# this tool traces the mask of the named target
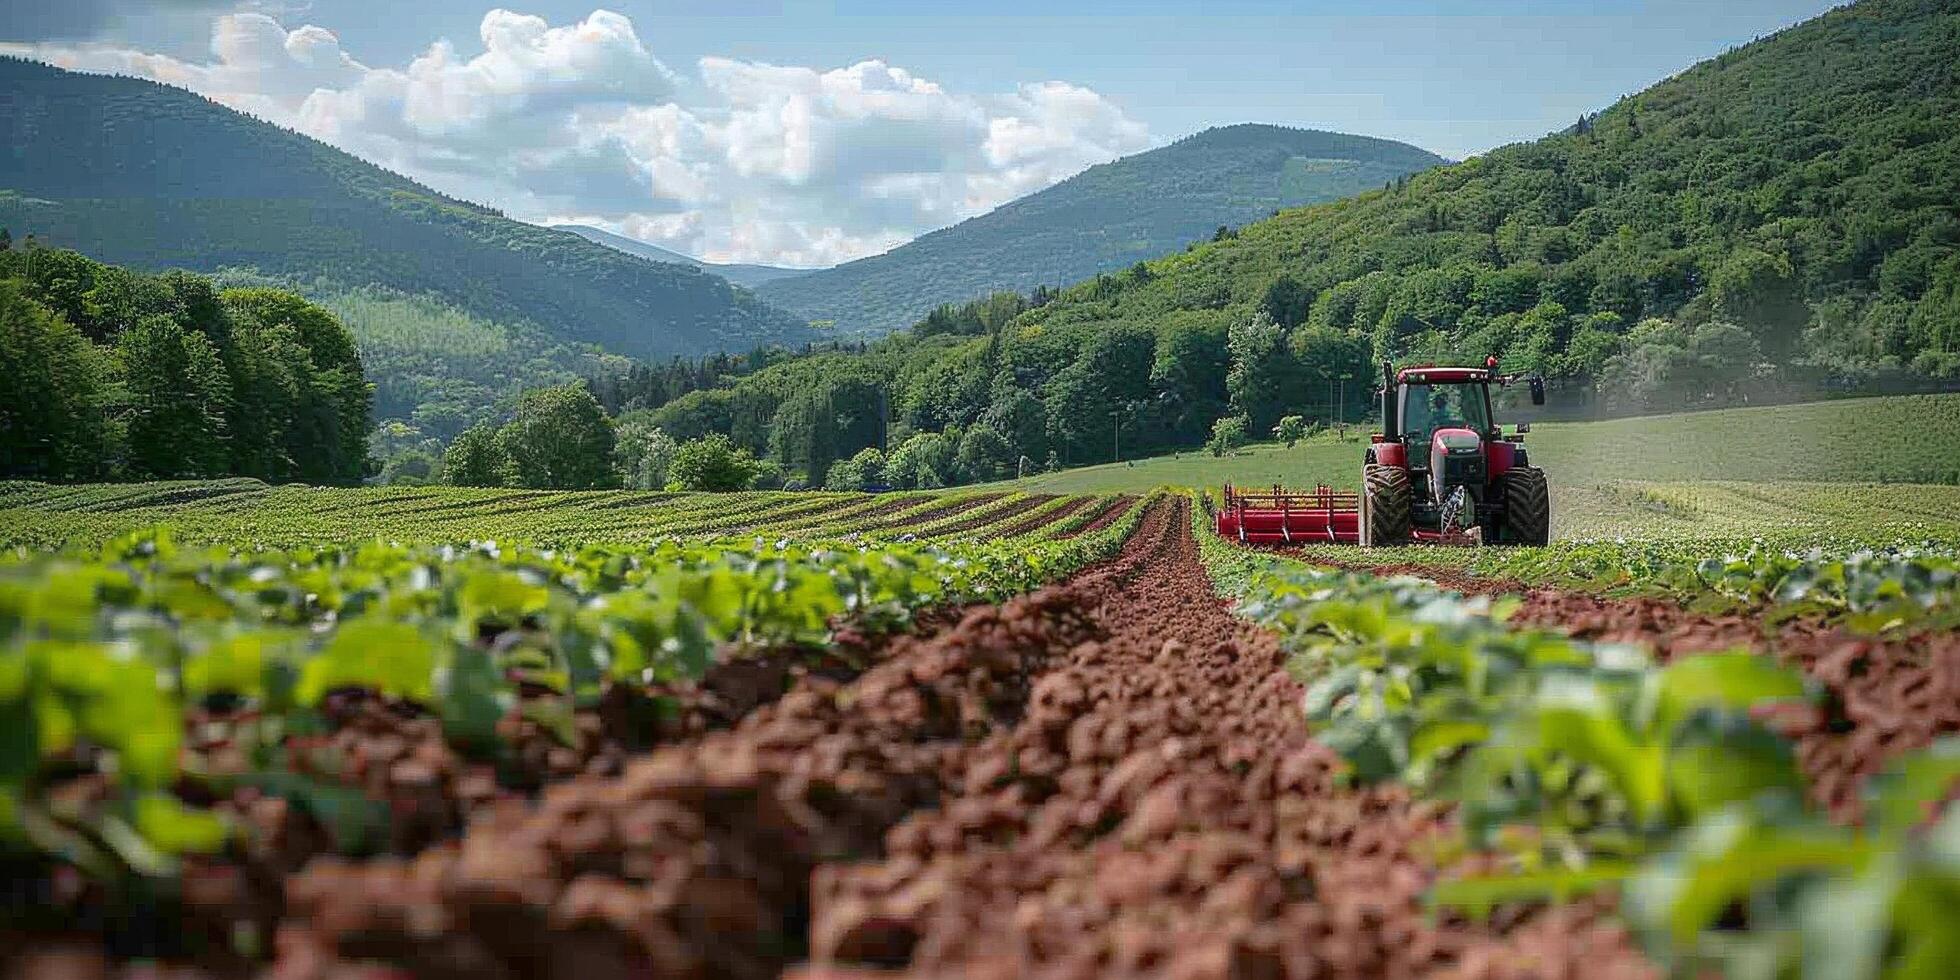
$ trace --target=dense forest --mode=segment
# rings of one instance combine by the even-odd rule
[[[1825,383],[1852,388],[1906,375],[1952,377],[1960,372],[1960,212],[1960,8],[1940,0],[1865,0],[1701,64],[1550,137],[1416,175],[1354,199],[1287,212],[1185,253],[1075,286],[1022,322],[1023,329],[1163,324],[1185,316],[1216,324],[1238,322],[1263,309],[1287,330],[1350,332],[1365,338],[1377,356],[1410,359],[1501,354],[1508,369],[1543,371],[1577,398],[1601,391],[1635,408],[1731,397],[1735,389]]]
[[[75,252],[14,243],[9,232],[0,231],[0,376],[8,380],[0,403],[0,478],[62,481],[243,476],[321,484],[354,484],[366,475],[371,392],[352,338],[331,313],[289,292],[259,288],[221,289],[207,278],[179,271],[150,275],[93,261]]]
[[[756,291],[765,300],[808,319],[834,322],[840,331],[881,334],[900,329],[941,304],[962,302],[997,291],[1026,292],[1041,284],[1065,283],[1124,268],[1212,236],[1221,225],[1233,226],[1268,216],[1280,208],[1338,199],[1445,161],[1433,154],[1402,143],[1358,136],[1248,124],[1207,130],[1162,147],[1096,167],[983,215],[926,235],[889,252],[822,271],[760,284]]]
[[[75,73],[6,57],[0,63],[0,136],[10,152],[0,155],[0,224],[51,245],[78,249],[100,260],[142,269],[185,268],[209,273],[231,266],[281,280],[353,290],[369,287],[436,299],[484,321],[535,327],[560,344],[595,344],[617,355],[663,358],[807,339],[807,327],[726,281],[691,267],[647,262],[572,234],[510,220],[493,210],[455,200],[320,143],[174,88],[136,79]]]

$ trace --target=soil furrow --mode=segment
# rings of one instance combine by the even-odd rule
[[[547,789],[538,805],[493,806],[456,844],[433,848],[412,859],[351,864],[318,860],[288,888],[293,917],[281,931],[276,977],[327,977],[342,964],[367,958],[395,961],[426,977],[771,976],[805,955],[811,871],[822,861],[876,858],[889,827],[945,795],[944,767],[970,743],[1018,722],[1039,671],[1101,632],[1090,615],[1102,593],[1149,571],[1152,555],[1176,540],[1179,517],[1167,506],[1151,516],[1120,557],[1063,585],[969,612],[957,625],[930,637],[899,639],[889,658],[849,682],[807,675],[781,700],[754,710],[735,728],[631,760],[616,777],[584,776]]]
[[[1189,533],[1179,533],[1143,574],[1103,592],[1094,615],[1104,634],[1073,648],[1033,685],[1027,710],[1018,721],[949,756],[944,771],[958,793],[892,828],[879,861],[820,866],[813,889],[810,977],[895,967],[935,976],[1406,976],[1441,972],[1464,976],[1501,976],[1500,968],[1526,961],[1548,976],[1651,976],[1620,928],[1600,922],[1597,908],[1570,906],[1507,937],[1461,922],[1426,919],[1420,897],[1434,877],[1424,846],[1445,828],[1446,811],[1391,787],[1345,789],[1335,777],[1337,757],[1309,737],[1297,704],[1301,693],[1274,638],[1235,619],[1212,595]]]

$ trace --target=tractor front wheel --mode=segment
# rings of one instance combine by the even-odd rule
[[[1500,540],[1507,545],[1544,546],[1549,542],[1550,508],[1548,488],[1543,471],[1532,467],[1518,467],[1509,470],[1500,477],[1503,495],[1503,524]]]
[[[1408,542],[1411,532],[1411,493],[1407,470],[1393,466],[1366,463],[1364,467],[1364,485],[1360,518],[1360,544],[1364,547],[1399,545]]]

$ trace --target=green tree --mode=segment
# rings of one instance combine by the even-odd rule
[[[1307,429],[1304,417],[1297,415],[1290,415],[1281,419],[1274,431],[1275,437],[1283,442],[1287,448],[1293,448],[1299,440],[1305,437]]]
[[[885,454],[873,446],[862,450],[849,459],[840,461],[832,465],[826,477],[824,488],[837,491],[861,491],[883,482],[886,463]]]
[[[530,390],[521,396],[513,419],[498,432],[498,442],[510,462],[514,485],[547,489],[597,489],[616,485],[618,477],[612,465],[616,439],[611,420],[583,382]]]
[[[679,443],[651,422],[646,413],[640,412],[622,418],[617,421],[614,455],[624,486],[635,489],[661,489],[668,482],[670,466]]]
[[[499,443],[496,428],[487,423],[479,423],[458,434],[445,451],[440,474],[444,483],[457,486],[490,487],[502,486],[509,463]]]
[[[1297,379],[1292,358],[1286,347],[1284,329],[1262,310],[1234,323],[1228,332],[1228,347],[1231,359],[1227,379],[1230,407],[1235,414],[1246,418],[1248,427],[1254,431],[1268,431],[1275,425]]]
[[[130,475],[147,478],[188,478],[216,476],[227,472],[229,461],[226,418],[231,388],[215,349],[203,334],[187,331],[165,316],[150,316],[120,334],[116,351],[126,397],[122,417],[127,436]]]
[[[1216,421],[1213,427],[1211,437],[1207,444],[1208,451],[1215,457],[1222,456],[1237,449],[1246,442],[1248,431],[1248,422],[1244,416],[1229,416]]]
[[[69,480],[104,476],[111,452],[112,436],[104,414],[107,369],[96,349],[72,326],[26,296],[21,281],[0,279],[0,376],[9,379],[9,395],[0,399],[0,473],[9,478]]]
[[[937,432],[921,432],[913,435],[889,455],[885,469],[885,482],[899,489],[935,489],[949,485],[954,478],[956,449],[946,437]]]
[[[735,445],[728,437],[719,433],[711,434],[681,443],[675,452],[669,471],[669,483],[686,490],[725,492],[746,489],[758,471],[757,461],[746,449]]]
[[[961,437],[956,455],[955,469],[963,482],[988,482],[1000,479],[1005,476],[1017,457],[1015,449],[999,432],[986,425],[975,425],[966,430]]]
[[[282,364],[271,384],[291,383],[295,392],[292,421],[284,427],[294,477],[315,483],[357,483],[366,473],[367,436],[372,427],[373,386],[367,382],[352,334],[331,312],[294,294],[271,288],[225,289],[219,296],[235,322],[249,323],[262,335],[258,345]],[[303,365],[293,354],[304,351]]]
[[[1282,274],[1265,288],[1258,307],[1270,318],[1284,327],[1296,327],[1306,322],[1316,296],[1299,281],[1289,274]]]
[[[440,461],[434,456],[420,449],[408,449],[388,457],[379,475],[380,482],[387,485],[419,486],[436,482],[439,475]]]

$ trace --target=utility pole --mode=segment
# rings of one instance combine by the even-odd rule
[[[1121,462],[1120,451],[1120,432],[1123,410],[1119,408],[1111,411],[1113,426],[1113,447],[1114,461]]]

